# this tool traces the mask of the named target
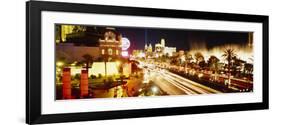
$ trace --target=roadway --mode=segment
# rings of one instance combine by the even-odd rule
[[[216,90],[200,84],[196,82],[190,80],[176,74],[170,72],[166,70],[160,69],[151,68],[147,68],[145,72],[145,76],[148,76],[144,79],[151,81],[159,87],[168,94],[171,95],[187,95],[206,94],[221,93],[221,92]]]

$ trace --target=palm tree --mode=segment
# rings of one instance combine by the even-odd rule
[[[186,63],[186,67],[192,67],[192,64],[191,66],[193,58],[191,54],[187,54],[185,55],[186,57],[186,61],[185,65]]]
[[[106,55],[103,56],[103,58],[105,66],[105,83],[107,79],[107,62],[109,61],[109,57],[107,53]]]
[[[195,56],[195,59],[197,64],[201,62],[202,61],[204,61],[204,57],[202,53],[198,52],[196,52],[194,56]]]
[[[201,52],[197,52],[196,54],[195,52],[195,56],[194,54],[197,66],[199,66],[200,69],[203,69],[205,66],[205,60],[203,54]]]
[[[214,78],[216,82],[217,78],[218,64],[220,60],[215,56],[212,55],[212,57],[211,55],[208,61],[208,64],[210,68],[210,69],[214,70],[215,74],[215,78]]]
[[[92,55],[86,54],[82,56],[84,59],[85,64],[86,62],[86,66],[85,67],[87,71],[88,71],[88,70],[90,67],[90,65],[93,61],[93,57],[91,56]]]
[[[224,54],[221,56],[225,58],[225,59],[228,63],[227,67],[228,65],[228,85],[229,87],[231,83],[230,82],[230,78],[231,74],[230,69],[231,67],[230,66],[233,58],[236,56],[235,51],[235,50],[231,48],[228,48],[224,50]]]

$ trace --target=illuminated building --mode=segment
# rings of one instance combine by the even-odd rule
[[[67,25],[61,25],[62,37],[63,41],[56,44],[56,59],[60,59],[63,58],[69,62],[70,63],[74,62],[75,61],[83,61],[83,55],[87,54],[93,57],[93,58],[104,57],[109,57],[106,59],[110,59],[118,57],[121,55],[121,44],[122,40],[121,39],[121,35],[116,32],[115,29],[111,28],[106,28],[104,32],[105,33],[101,33],[102,29],[98,29],[94,27],[88,27],[83,29],[83,27],[81,26]]]
[[[56,25],[55,27],[56,33],[55,35],[57,44],[62,43],[72,43],[76,46],[92,46],[96,47],[99,45],[99,41],[98,43],[99,38],[103,36],[102,32],[103,28],[100,28],[92,26],[88,26],[70,25]]]
[[[148,47],[147,52],[153,52],[152,44],[150,43]]]
[[[162,47],[165,47],[165,39],[162,38],[160,42]]]
[[[115,58],[120,56],[122,51],[121,46],[122,42],[122,38],[121,34],[117,33],[114,28],[106,28],[106,30],[102,38],[100,39],[99,40],[100,55],[104,57],[107,57],[109,59]]]
[[[71,35],[76,34],[73,36],[79,36],[80,34],[77,35],[77,33],[81,33],[86,31],[86,27],[82,26],[74,25],[56,25],[56,43],[64,42],[68,41],[67,37],[68,39]]]
[[[94,76],[98,76],[100,75],[105,76],[105,72],[106,73],[107,73],[106,75],[111,76],[116,75],[120,75],[119,69],[120,69],[121,66],[122,68],[122,74],[126,76],[127,77],[131,74],[132,70],[131,72],[132,68],[131,63],[128,63],[120,64],[120,62],[107,62],[106,65],[107,69],[106,67],[106,72],[105,71],[105,63],[103,62],[94,62],[92,65],[93,68],[90,68],[89,71],[89,76],[94,75]]]
[[[153,48],[151,42],[149,45],[145,44],[145,47],[144,52],[146,57],[151,57],[153,54]]]
[[[144,54],[143,50],[133,50],[132,54],[135,58],[136,57],[140,58],[145,57],[145,52]]]
[[[74,30],[75,25],[61,25],[61,38],[62,42],[65,42],[66,40],[67,35],[73,33],[73,28]]]
[[[120,75],[119,70],[119,69],[122,65],[123,72],[123,76],[124,74],[127,78],[131,73],[131,63],[127,63],[121,64],[117,62],[107,62],[106,65],[107,69],[106,67],[106,72],[108,76],[119,75]],[[98,76],[100,75],[105,76],[105,63],[101,62],[94,62],[92,66],[93,67],[95,67],[89,70],[89,76],[91,75]]]
[[[92,65],[93,68],[89,69],[89,75],[92,75],[99,76],[100,73],[103,76],[105,76],[105,72],[106,73],[108,74],[106,75],[117,75],[119,74],[118,67],[119,66],[117,62],[107,62],[106,65],[107,69],[106,67],[106,72],[105,71],[105,63],[103,62],[94,62]]]
[[[145,43],[144,51],[146,52],[148,49],[148,45],[146,44]]]
[[[153,55],[155,56],[153,57],[157,57],[161,56],[166,55],[170,57],[174,55],[172,54],[176,52],[176,47],[170,47],[166,46],[165,41],[166,40],[162,38],[160,41],[160,43],[156,43],[155,46],[155,50]],[[147,44],[145,44],[145,51],[146,53],[151,52],[152,52],[152,47],[151,43],[148,47]]]
[[[153,54],[153,50],[151,42],[148,47],[147,54],[149,56],[151,56]]]
[[[156,43],[155,46],[155,52],[157,56],[158,58],[158,56],[162,56],[164,53],[165,44],[165,40],[163,39],[161,39],[160,43]]]
[[[132,72],[132,64],[130,63],[124,63],[122,67],[124,69],[122,71],[124,72],[122,74],[127,77],[129,77],[129,76]]]
[[[165,47],[158,43],[156,44],[155,45],[155,52],[161,54],[163,54],[164,48]]]
[[[176,47],[165,47],[164,50],[164,54],[169,56],[169,57],[173,56],[173,53],[176,52]]]

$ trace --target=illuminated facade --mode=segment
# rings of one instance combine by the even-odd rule
[[[62,42],[65,42],[66,40],[67,35],[73,33],[73,29],[75,28],[75,25],[61,25],[61,38]]]
[[[165,55],[169,56],[170,57],[174,55],[172,54],[176,52],[176,47],[170,47],[166,46],[165,41],[166,40],[162,38],[160,41],[160,43],[156,43],[155,46],[154,52],[153,53],[152,46],[150,43],[149,46],[146,44],[145,45],[145,54],[148,55],[154,55],[154,57],[159,57]]]
[[[163,39],[161,39],[160,43],[156,43],[155,46],[155,50],[156,54],[159,54],[157,55],[162,56],[164,53],[165,44],[165,40]]]
[[[136,57],[140,58],[145,57],[145,54],[143,50],[133,50],[132,54],[135,58]]]
[[[152,53],[153,51],[152,44],[150,43],[149,45],[145,44],[145,52]]]
[[[62,42],[66,42],[67,40],[68,35],[71,34],[79,32],[86,31],[86,28],[82,26],[70,25],[60,25],[56,27],[59,29],[56,29],[59,36],[57,36],[56,41],[57,43]]]
[[[145,44],[144,52],[146,57],[151,57],[153,54],[153,48],[151,42],[149,45]]]
[[[106,28],[106,30],[104,34],[103,38],[99,39],[99,45],[100,51],[100,55],[104,57],[115,58],[120,56],[122,51],[121,45],[122,43],[122,36],[116,32],[114,28]]]
[[[169,57],[173,56],[173,53],[176,52],[176,47],[165,47],[164,50],[164,54],[169,56]]]
[[[118,64],[115,62],[107,62],[106,65],[107,69],[106,67],[106,72],[105,71],[105,63],[103,62],[94,62],[92,65],[93,68],[89,69],[89,75],[99,76],[97,75],[102,74],[100,75],[105,76],[105,72],[106,73],[108,74],[106,75],[118,75],[119,73],[118,68]]]
[[[162,44],[157,43],[156,45],[155,43],[155,52],[161,54],[162,54],[164,50],[164,46],[160,45]]]

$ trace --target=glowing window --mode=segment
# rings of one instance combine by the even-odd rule
[[[108,54],[111,55],[112,55],[112,49],[110,47],[108,50]]]
[[[101,55],[104,55],[105,51],[103,48],[101,53],[103,54]]]
[[[119,55],[119,51],[117,49],[116,51],[116,55]]]

